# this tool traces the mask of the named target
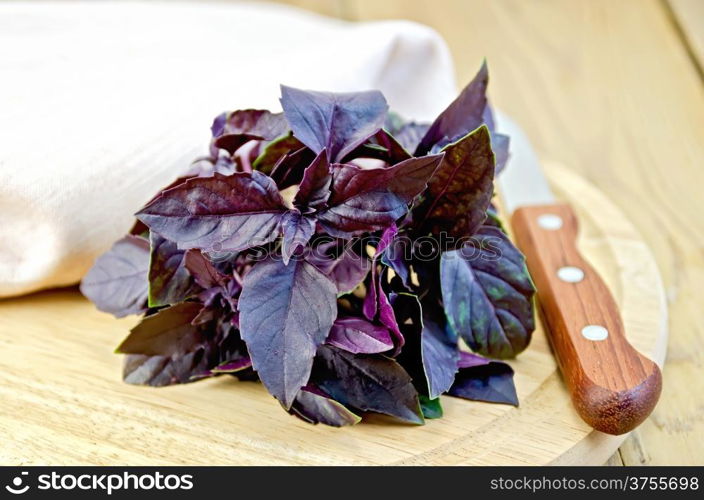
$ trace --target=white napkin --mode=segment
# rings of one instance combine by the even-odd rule
[[[392,108],[406,117],[429,121],[455,97],[456,88],[451,60],[444,42],[429,28],[403,21],[348,23],[285,7],[258,3],[217,4],[75,3],[0,3],[0,286],[0,297],[78,282],[95,258],[126,232],[134,221],[132,216],[154,193],[187,169],[192,159],[206,152],[211,121],[220,111],[251,107],[279,109],[279,83],[317,90],[345,91],[377,88],[384,92]]]

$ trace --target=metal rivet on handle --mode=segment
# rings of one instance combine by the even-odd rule
[[[565,282],[572,283],[576,283],[582,281],[584,277],[584,272],[580,268],[571,266],[566,266],[558,269],[557,274],[558,278]]]
[[[537,219],[538,224],[542,229],[551,230],[557,230],[561,228],[563,224],[562,218],[557,215],[551,214],[541,214]]]
[[[600,341],[605,340],[608,336],[608,331],[605,327],[598,325],[586,325],[581,331],[582,335],[587,339],[593,341]]]

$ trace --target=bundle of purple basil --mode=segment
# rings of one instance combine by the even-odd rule
[[[379,412],[413,424],[443,415],[439,395],[518,405],[511,366],[496,359],[513,357],[527,347],[534,327],[533,286],[521,254],[506,236],[492,203],[494,176],[507,161],[509,138],[496,132],[486,94],[488,71],[484,65],[476,77],[431,125],[404,121],[390,111],[381,92],[325,93],[282,87],[282,114],[257,109],[223,113],[214,120],[209,156],[195,160],[191,171],[157,194],[138,214],[134,229],[98,259],[80,287],[100,310],[119,316],[144,314],[117,350],[126,356],[124,378],[127,383],[163,386],[225,375],[262,383],[287,411],[308,422],[340,426],[357,423],[364,412]]]

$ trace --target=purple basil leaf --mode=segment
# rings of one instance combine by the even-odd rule
[[[358,424],[362,419],[344,406],[326,395],[321,390],[308,386],[302,389],[298,394],[294,403],[291,408],[292,413],[308,423],[316,424],[321,423],[336,427]]]
[[[99,257],[81,282],[80,289],[84,296],[91,300],[99,310],[110,313],[118,317],[140,313],[145,310],[148,292],[149,242],[140,236],[128,235],[115,243],[109,251]]]
[[[281,191],[289,187],[301,183],[306,169],[315,159],[314,153],[309,149],[304,147],[290,153],[285,154],[274,166],[270,175]]]
[[[380,256],[384,253],[398,233],[398,229],[395,223],[393,223],[384,230],[376,247],[371,270],[370,283],[367,289],[367,294],[364,299],[363,304],[363,313],[368,319],[373,320],[376,316],[378,309],[378,296],[377,289],[379,285],[377,277],[377,267],[376,263]]]
[[[126,356],[123,369],[123,380],[128,384],[153,386],[157,387],[193,382],[193,376],[208,369],[209,361],[204,349],[200,349],[181,356],[153,356],[134,354]]]
[[[385,265],[393,270],[399,277],[402,283],[407,289],[411,290],[410,277],[410,271],[408,265],[411,255],[406,255],[410,250],[411,241],[405,236],[400,237],[396,236],[389,244],[387,248],[382,255],[381,262]]]
[[[392,306],[386,293],[383,289],[380,280],[378,287],[379,313],[379,322],[388,328],[393,335],[396,348],[392,356],[398,355],[405,343],[405,338],[401,331]]]
[[[468,368],[461,368],[457,374],[455,382],[448,392],[449,395],[466,399],[488,402],[509,404],[518,407],[518,399],[513,379],[514,372],[508,364],[501,362],[491,362],[487,364]]]
[[[176,244],[151,231],[150,236],[151,256],[149,270],[149,292],[148,303],[149,307],[157,307],[174,304],[183,301],[199,290],[192,277],[185,265],[185,251],[178,249]]]
[[[211,128],[214,137],[217,137],[228,134],[248,134],[260,137],[265,140],[273,140],[278,137],[287,132],[288,128],[286,120],[282,113],[272,113],[266,110],[246,109],[248,110],[239,110],[226,114],[224,121],[222,114],[217,118]],[[223,126],[219,130],[215,127],[219,123]]]
[[[287,120],[295,136],[317,154],[326,148],[332,161],[338,161],[382,128],[389,107],[380,91],[370,91],[350,93],[337,93],[308,91],[282,86],[281,103]]]
[[[164,192],[139,212],[136,216],[153,230],[176,242],[179,248],[193,248],[223,250],[240,250],[267,243],[276,238],[280,217],[286,209],[276,186],[270,177],[255,171],[250,174],[238,173],[228,176],[217,174],[209,178],[195,178]]]
[[[394,344],[388,329],[384,327],[374,324],[362,318],[356,317],[338,317],[335,321],[326,342],[331,345],[338,347],[352,353],[362,353],[371,354],[384,352],[393,348]]]
[[[343,294],[351,292],[364,280],[368,273],[371,265],[369,260],[364,256],[356,254],[353,250],[349,249],[342,254],[335,262],[330,271],[329,276],[337,286],[338,294]]]
[[[486,92],[488,81],[488,71],[485,61],[474,79],[467,85],[456,99],[441,113],[431,125],[415,151],[415,156],[421,156],[430,151],[433,146],[444,139],[453,141],[457,138],[465,135],[480,126],[484,121],[484,111],[487,105]]]
[[[447,318],[453,330],[461,336],[474,351],[493,358],[506,358],[515,356],[527,347],[535,325],[532,304],[534,288],[527,270],[524,257],[513,245],[505,233],[496,227],[484,225],[462,249],[444,253],[441,259],[440,273],[443,301]]]
[[[387,115],[384,128],[394,139],[398,143],[408,152],[414,152],[430,127],[429,123],[422,124],[407,120],[391,110]]]
[[[384,253],[389,247],[398,234],[398,228],[396,224],[392,224],[383,231],[378,244],[375,250],[375,259]]]
[[[252,367],[252,363],[250,357],[243,357],[236,360],[227,361],[217,366],[211,370],[214,373],[232,373],[241,371],[246,369]]]
[[[495,175],[498,175],[504,168],[509,158],[509,154],[510,140],[509,136],[497,133],[492,133],[492,150],[494,151],[496,164],[495,171]]]
[[[299,248],[304,248],[314,233],[315,232],[316,222],[313,217],[306,215],[302,215],[300,211],[295,209],[287,212],[281,217],[281,228],[283,235],[282,245],[281,250],[284,263],[287,264],[292,256],[296,253]]]
[[[444,328],[436,323],[425,319],[422,334],[422,359],[425,373],[428,384],[430,398],[436,398],[447,391],[453,384],[458,367],[457,365],[459,356],[456,338]]]
[[[181,356],[187,353],[196,351],[206,340],[203,329],[193,325],[192,322],[202,309],[202,305],[195,302],[185,302],[163,309],[152,315],[146,317],[136,326],[131,330],[130,334],[117,349],[117,353],[128,354],[139,354],[151,356]]]
[[[452,386],[458,367],[459,354],[456,336],[441,325],[427,317],[423,317],[423,312],[418,298],[414,295],[404,293],[391,296],[394,310],[403,334],[408,341],[398,359],[414,379],[415,386],[421,394],[427,395],[431,399],[435,399],[445,392]]]
[[[465,368],[469,368],[486,365],[492,362],[491,360],[482,356],[464,351],[460,351],[459,354],[458,366],[460,369]]]
[[[252,165],[253,169],[258,170],[266,174],[270,174],[275,165],[286,155],[302,149],[305,145],[289,133],[270,141],[260,154],[254,161]]]
[[[366,142],[347,155],[343,160],[343,163],[352,161],[357,158],[369,158],[378,159],[392,165],[411,158],[410,153],[388,132],[383,129],[381,129]]]
[[[224,287],[228,280],[228,277],[221,273],[201,251],[196,249],[192,249],[185,252],[184,264],[186,268],[198,285],[205,289],[210,289],[216,287]]]
[[[483,115],[483,120],[489,129],[491,134],[492,149],[494,152],[496,159],[495,175],[498,175],[504,167],[509,157],[510,138],[508,136],[495,132],[495,123],[493,111],[491,105],[487,102]]]
[[[429,179],[441,162],[442,154],[420,158],[412,158],[390,167],[365,169],[351,164],[333,164],[333,181],[332,194],[328,201],[329,208],[318,215],[318,220],[327,232],[334,237],[346,238],[368,232],[384,229],[406,214],[410,202],[425,189]]]
[[[317,346],[323,343],[328,335],[337,314],[336,288],[333,282],[312,265],[301,259],[292,260],[288,265],[274,258],[256,263],[244,277],[243,289],[239,302],[241,336],[247,345],[254,367],[265,386],[286,408],[290,407],[301,387],[307,383]]]
[[[451,237],[460,238],[472,236],[484,219],[493,194],[494,156],[491,147],[489,132],[486,126],[482,126],[444,149],[445,157],[429,183],[424,204],[418,207],[418,221],[424,221],[421,233],[431,232],[436,235],[447,232]]]
[[[142,385],[159,386],[188,383],[221,373],[212,371],[216,366],[220,365],[223,357],[229,359],[238,355],[238,359],[249,360],[240,352],[246,349],[238,338],[231,340],[227,336],[223,339],[221,335],[219,342],[213,340],[200,346],[195,350],[182,355],[176,354],[171,356],[132,354],[126,356],[123,373],[123,378],[126,383]],[[242,371],[235,373],[240,374],[247,369],[243,367]],[[233,341],[236,345],[233,351]]]
[[[408,374],[395,360],[379,355],[356,355],[332,346],[322,345],[318,350],[311,380],[334,399],[347,407],[389,415],[414,424],[420,424],[424,422],[417,393]]]
[[[247,134],[227,134],[214,139],[213,144],[215,148],[226,150],[229,154],[234,155],[240,147],[252,140],[261,140],[261,138],[255,135]]]
[[[230,155],[217,153],[217,156],[199,158],[193,161],[187,173],[187,177],[212,177],[215,172],[224,175],[230,175],[236,172],[236,166]]]
[[[265,110],[257,110],[250,109],[236,111],[218,116],[215,120],[211,129],[214,139],[214,143],[217,148],[226,149],[230,154],[234,154],[240,147],[250,140],[272,140],[284,134],[288,128],[286,120],[281,113],[275,114]]]
[[[393,136],[400,145],[407,151],[415,151],[423,137],[427,132],[429,128],[429,124],[420,124],[413,122],[409,122],[400,127],[397,131],[393,133]]]
[[[375,268],[377,267],[373,263],[372,269],[374,270],[370,276],[369,280],[369,284],[367,287],[366,294],[363,301],[362,309],[364,316],[370,320],[374,320],[377,316],[379,300],[378,297],[378,288]]]
[[[365,255],[360,255],[350,246],[345,246],[343,253],[336,257],[329,256],[324,252],[328,247],[336,245],[334,242],[327,244],[323,244],[313,249],[308,257],[309,261],[330,278],[337,285],[338,295],[348,293],[354,290],[359,284],[363,282],[369,272],[370,266],[370,261]]]
[[[301,208],[307,207],[312,210],[318,209],[324,205],[330,195],[330,188],[332,180],[330,172],[330,166],[324,149],[305,170],[298,191],[295,196],[293,201],[295,205]]]

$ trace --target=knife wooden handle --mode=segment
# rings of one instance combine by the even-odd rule
[[[538,297],[552,347],[577,411],[588,424],[600,431],[616,435],[628,432],[637,426],[651,413],[661,393],[661,375],[658,365],[635,350],[626,339],[623,325],[616,302],[602,279],[580,254],[576,246],[577,234],[577,219],[571,207],[565,204],[544,205],[516,208],[512,218],[512,226],[517,244],[526,256],[527,264],[537,288]]]

